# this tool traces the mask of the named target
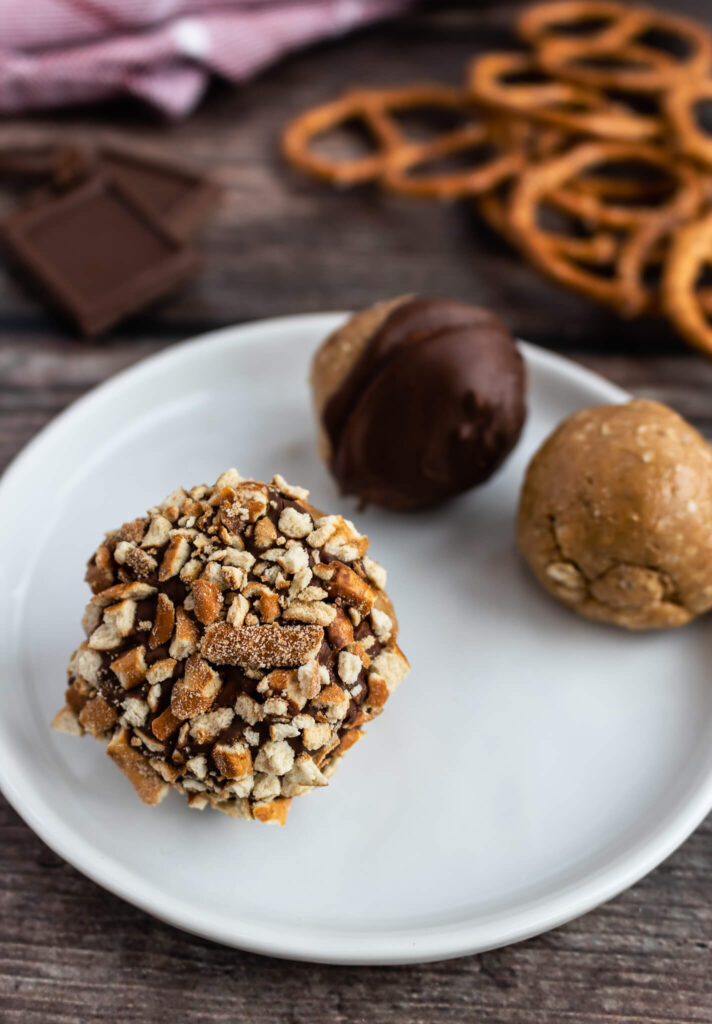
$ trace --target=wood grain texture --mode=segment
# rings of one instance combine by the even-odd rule
[[[216,86],[198,113],[184,124],[165,126],[128,104],[17,121],[0,126],[0,139],[108,135],[182,156],[216,172],[226,189],[225,201],[200,241],[205,258],[204,272],[180,294],[126,325],[100,346],[80,342],[40,308],[12,273],[0,274],[0,467],[68,403],[108,376],[149,354],[192,334],[250,318],[315,310],[354,308],[402,291],[440,292],[491,306],[523,337],[566,353],[636,393],[667,401],[712,436],[712,366],[684,348],[664,322],[651,319],[629,324],[541,279],[486,229],[466,206],[437,206],[385,197],[366,189],[337,194],[284,168],[276,155],[284,119],[356,82],[381,85],[430,77],[455,83],[467,58],[478,49],[508,46],[513,4],[434,6],[405,20],[293,57],[239,92]],[[163,925],[94,886],[47,849],[0,797],[0,1021],[4,1024],[150,1024],[154,1022],[290,1024],[435,1024],[465,1020],[485,1024],[712,1024],[712,818],[674,856],[629,892],[580,920],[519,946],[441,964],[396,968],[336,968],[275,961],[222,948]],[[675,8],[699,14],[701,5],[687,0]]]

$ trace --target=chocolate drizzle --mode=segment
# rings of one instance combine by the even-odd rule
[[[492,312],[443,298],[416,297],[396,307],[367,342],[354,366],[327,402],[321,417],[332,446],[331,468],[345,493],[357,494],[363,499],[398,511],[435,504],[485,481],[499,466],[517,441],[525,418],[523,362],[510,333]]]

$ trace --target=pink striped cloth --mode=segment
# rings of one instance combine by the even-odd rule
[[[0,114],[104,99],[124,93],[139,97],[174,119],[190,112],[197,105],[212,72],[234,83],[245,79],[283,54],[321,38],[343,34],[356,26],[400,13],[411,0],[0,0]]]

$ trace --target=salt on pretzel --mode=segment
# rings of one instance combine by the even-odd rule
[[[458,89],[432,84],[422,84],[394,89],[355,90],[332,102],[307,111],[290,123],[283,137],[283,153],[294,167],[338,185],[351,185],[377,180],[393,191],[412,196],[449,199],[478,193],[494,186],[521,165],[521,154],[501,144],[498,127],[484,117],[467,93]],[[350,160],[336,160],[315,152],[312,145],[315,138],[352,121],[360,122],[374,141],[374,153]],[[452,111],[465,116],[465,124],[423,141],[409,139],[394,116],[401,112],[434,109]],[[452,154],[472,152],[487,147],[485,155],[473,156],[472,165],[461,171],[422,174],[423,169]]]
[[[467,74],[467,84],[474,98],[497,109],[517,115],[523,115],[568,131],[604,138],[631,141],[649,140],[661,134],[663,125],[659,118],[643,115],[618,103],[612,102],[598,90],[549,76],[543,73],[532,56],[517,52],[501,52],[482,55],[470,62]]]
[[[549,73],[590,87],[660,93],[673,86],[683,78],[702,78],[708,73],[712,59],[712,38],[703,26],[686,18],[640,7],[633,7],[608,0],[554,0],[550,3],[538,4],[524,12],[517,24],[518,34],[534,46],[538,64]],[[664,34],[683,42],[689,52],[683,57],[677,57],[650,42],[652,32]],[[585,34],[572,34],[571,29],[598,21],[603,23]]]

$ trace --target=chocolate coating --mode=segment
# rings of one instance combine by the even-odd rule
[[[356,494],[364,500],[398,511],[434,505],[485,481],[498,468],[516,443],[525,419],[523,362],[511,335],[497,317],[487,310],[443,298],[417,297],[400,302],[369,337],[351,367],[322,408],[322,423],[330,443],[330,466],[344,493]]]

